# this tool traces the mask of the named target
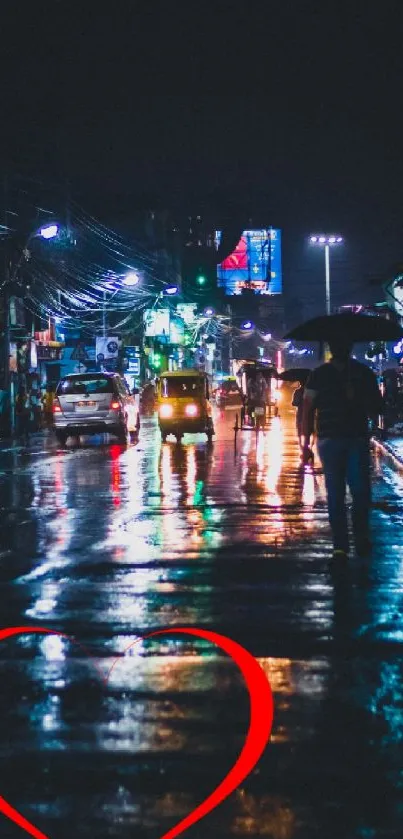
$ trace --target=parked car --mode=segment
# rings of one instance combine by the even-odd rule
[[[235,379],[231,377],[223,380],[216,390],[215,397],[217,406],[224,409],[236,408],[242,406],[242,395]]]
[[[115,373],[99,372],[67,375],[58,384],[53,405],[53,427],[59,443],[64,444],[69,436],[106,432],[117,436],[120,442],[126,443],[129,435],[132,441],[137,438],[140,426],[139,403],[139,395],[131,393],[129,388],[123,377]]]

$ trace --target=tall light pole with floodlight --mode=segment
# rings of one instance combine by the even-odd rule
[[[137,286],[140,281],[140,277],[138,273],[134,271],[130,271],[124,275],[117,285],[113,283],[109,283],[103,289],[103,305],[102,312],[103,334],[103,338],[106,339],[107,335],[107,290],[109,289],[113,292],[110,298],[111,300],[120,289],[123,286],[131,288]]]
[[[324,247],[325,253],[325,270],[326,292],[326,314],[331,315],[330,277],[330,248],[343,243],[343,238],[340,236],[330,235],[332,236],[324,235],[315,235],[310,237],[310,243],[317,246]]]

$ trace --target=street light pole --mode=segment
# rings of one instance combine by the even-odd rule
[[[110,286],[109,287],[113,292],[110,299],[116,295],[122,286],[127,287],[132,287],[137,286],[140,281],[140,277],[138,273],[131,269],[119,282],[119,284]],[[103,287],[102,326],[102,331],[104,340],[107,336],[107,288]]]
[[[339,236],[334,236],[316,235],[310,237],[310,242],[311,244],[324,247],[325,253],[325,291],[326,315],[331,315],[331,304],[330,281],[330,247],[333,246],[342,244],[343,238]]]
[[[325,262],[326,284],[326,314],[330,315],[331,311],[330,290],[330,245],[326,243],[325,248]]]
[[[5,394],[4,417],[9,416],[9,421],[4,424],[10,427],[4,428],[4,432],[14,434],[15,427],[14,404],[13,393],[10,393],[10,381],[11,383],[10,369],[10,296],[8,284],[8,265],[5,279],[3,297],[4,316],[3,359],[4,370],[3,377],[3,389]],[[6,404],[9,399],[9,406]]]
[[[140,276],[135,270],[131,270],[115,283],[110,283],[103,287],[102,292],[102,335],[105,343],[107,336],[107,330],[108,326],[107,321],[107,293],[108,289],[112,291],[109,301],[110,302],[115,295],[120,291],[122,287],[132,287],[137,286],[140,281]],[[106,368],[105,367],[104,363],[99,363],[102,371]]]
[[[229,375],[232,376],[233,368],[233,352],[232,329],[232,309],[230,304],[227,304],[228,317],[229,321],[229,344],[228,349],[229,371]]]

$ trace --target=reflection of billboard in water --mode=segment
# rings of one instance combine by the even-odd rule
[[[269,295],[282,293],[281,237],[281,230],[272,228],[260,230],[245,230],[235,250],[217,267],[218,286],[225,288],[225,292],[230,295],[241,294],[243,288],[253,288],[257,293]],[[217,249],[221,240],[221,231],[217,231],[215,240]]]

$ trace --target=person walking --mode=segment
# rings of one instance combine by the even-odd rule
[[[303,400],[302,431],[304,452],[308,453],[316,415],[317,447],[323,468],[327,493],[329,521],[333,537],[334,559],[347,559],[350,551],[347,514],[345,499],[348,485],[352,498],[352,525],[356,555],[363,557],[368,556],[372,549],[369,525],[371,498],[370,457],[370,439],[369,420],[375,421],[383,411],[383,401],[374,373],[365,365],[358,362],[350,356],[354,342],[340,338],[329,342],[331,360],[312,371],[306,383]]]
[[[304,400],[304,394],[305,386],[301,382],[298,387],[295,389],[292,400],[292,406],[296,408],[296,428],[298,439],[301,456],[301,468],[308,464],[312,466],[314,465],[314,454],[312,448],[313,444],[311,440],[309,448],[303,445],[303,433],[302,424]]]
[[[260,370],[257,374],[255,385],[256,387],[256,394],[255,411],[257,407],[263,411],[263,422],[266,423],[266,418],[268,402],[267,397],[267,382]]]
[[[31,424],[33,431],[36,432],[40,430],[42,426],[42,407],[40,397],[40,393],[39,389],[34,382],[30,395],[31,399],[32,422]]]
[[[48,387],[43,391],[42,402],[42,410],[43,422],[45,429],[46,427],[50,428],[52,425],[52,420],[53,416],[52,412],[53,404],[53,394],[50,388]]]
[[[31,420],[32,408],[30,395],[25,388],[20,388],[16,400],[16,412],[18,435],[27,445],[29,442],[29,433],[31,425]]]
[[[294,391],[292,401],[292,406],[296,408],[296,427],[299,444],[301,451],[303,450],[302,437],[302,424],[303,406],[304,386],[300,383]]]
[[[247,398],[246,411],[248,416],[252,421],[254,425],[256,421],[255,413],[255,409],[258,403],[258,394],[257,383],[253,378],[249,378],[247,382]]]

